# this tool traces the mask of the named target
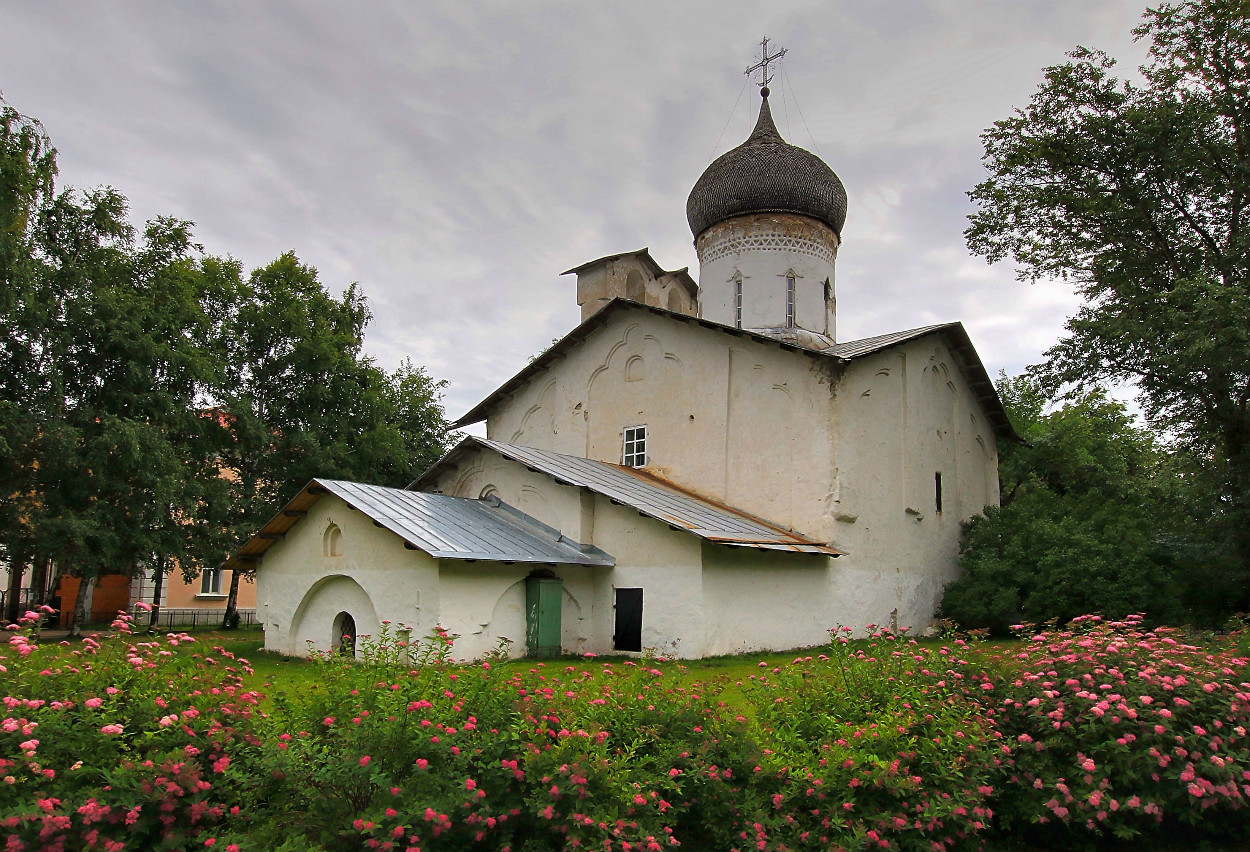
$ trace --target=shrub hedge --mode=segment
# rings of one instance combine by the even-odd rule
[[[1083,617],[1061,631],[1045,631],[996,659],[957,640],[939,648],[881,630],[854,642],[841,630],[820,654],[761,669],[740,683],[747,704],[732,709],[715,698],[727,684],[683,685],[681,666],[656,659],[505,664],[504,654],[469,665],[450,661],[454,638],[440,632],[410,647],[389,627],[365,642],[363,664],[329,654],[315,661],[316,683],[291,695],[274,695],[265,714],[243,681],[249,665],[218,649],[201,651],[191,636],[137,637],[121,616],[110,633],[73,646],[42,645],[31,639],[41,616],[30,612],[0,655],[0,836],[6,852],[25,850],[460,850],[719,850],[883,849],[931,852],[975,847],[997,832],[1043,831],[1052,842],[1094,842],[1106,836],[1153,838],[1183,824],[1215,837],[1245,835],[1250,779],[1246,661],[1233,644],[1193,646],[1172,631]]]

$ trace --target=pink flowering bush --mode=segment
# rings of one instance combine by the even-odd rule
[[[1179,824],[1201,825],[1204,832],[1226,831],[1244,837],[1250,800],[1250,687],[1247,660],[1233,649],[1215,651],[1187,643],[1180,632],[1166,628],[1145,629],[1139,617],[1108,623],[1093,616],[1076,619],[1063,631],[1036,634],[1014,657],[1015,674],[997,690],[997,728],[1013,747],[998,805],[1005,825],[1035,823],[1058,829],[1058,834],[1109,832],[1122,839]]]
[[[192,638],[182,633],[142,640],[131,633],[130,616],[119,615],[109,635],[90,637],[78,645],[43,645],[32,640],[43,614],[29,613],[9,631],[8,651],[0,651],[0,836],[6,852],[71,850],[178,849],[202,845],[236,811],[230,765],[238,750],[250,748],[256,694],[243,688],[242,676],[250,672],[246,662],[223,652],[185,653]]]
[[[273,834],[258,839],[273,843],[297,833],[324,849],[426,850],[556,848],[664,850],[706,831],[724,831],[749,763],[736,751],[739,740],[719,734],[723,724],[705,696],[674,686],[674,668],[625,661],[586,668],[542,662],[504,675],[498,659],[454,667],[445,660],[450,638],[441,633],[405,649],[387,627],[358,663],[335,656],[320,657],[318,688],[276,700],[262,765],[271,784],[261,797],[272,805],[264,818]]]
[[[756,769],[753,802],[762,809],[740,834],[735,849],[885,849],[941,851],[987,828],[994,813],[988,804],[1003,748],[1000,735],[975,701],[987,677],[949,648],[930,649],[888,631],[877,631],[868,641],[852,642],[841,632],[825,655],[797,657],[792,663],[753,676],[747,693],[755,709],[756,739],[768,745]]]

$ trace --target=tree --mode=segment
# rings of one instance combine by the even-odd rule
[[[189,222],[158,217],[139,233],[128,223],[126,199],[112,189],[54,192],[55,153],[39,124],[0,102],[0,457],[0,547],[20,588],[24,566],[50,564],[81,578],[73,623],[81,619],[92,579],[104,573],[152,571],[158,585],[176,563],[187,578],[223,563],[237,545],[315,475],[405,485],[442,453],[448,436],[439,401],[443,384],[407,362],[393,376],[380,369],[362,351],[368,303],[354,284],[340,299],[327,294],[313,271],[289,252],[245,279],[238,261],[204,256],[193,241]],[[226,614],[229,621],[237,592],[236,573]]]
[[[235,275],[237,291],[223,285],[229,307],[224,323],[228,370],[219,394],[221,421],[228,434],[220,458],[231,492],[228,525],[237,547],[314,477],[349,479],[402,487],[410,482],[446,450],[447,428],[440,402],[443,383],[407,361],[391,376],[363,355],[363,334],[370,317],[366,299],[354,285],[339,299],[326,292],[315,271],[289,252],[243,281],[237,281],[237,266],[217,274],[223,282]],[[233,571],[223,624],[232,625],[240,576]]]
[[[967,627],[989,627],[999,632],[1018,621],[1068,620],[1077,615],[1095,612],[1117,617],[1143,611],[1159,622],[1181,616],[1181,584],[1177,581],[1178,541],[1182,540],[1174,507],[1176,486],[1165,453],[1149,431],[1136,426],[1122,404],[1094,389],[1052,410],[1039,382],[1027,376],[1009,379],[1003,376],[998,383],[999,393],[1024,444],[1000,443],[1001,504],[965,523],[961,552],[962,576],[946,588],[941,613]]]
[[[978,206],[966,234],[970,249],[992,262],[1011,257],[1024,280],[1059,278],[1073,282],[1086,300],[1038,372],[1050,388],[1068,385],[1086,389],[1108,381],[1134,384],[1149,423],[1176,440],[1194,479],[1211,498],[1200,502],[1231,547],[1240,607],[1250,604],[1250,410],[1250,80],[1250,3],[1245,0],[1196,0],[1149,9],[1135,35],[1151,44],[1141,83],[1112,76],[1114,61],[1099,51],[1079,48],[1067,63],[1047,69],[1044,82],[1028,105],[983,134],[988,177],[969,194]]]
[[[56,171],[55,152],[42,126],[0,100],[0,315],[4,320],[0,328],[0,529],[9,531],[0,541],[10,573],[6,612],[0,615],[14,622],[19,615],[19,595],[26,566],[33,556],[25,519],[34,463],[29,448],[35,433],[34,418],[21,404],[21,390],[38,355],[27,336],[16,331],[23,323],[16,320],[27,313],[35,271],[31,248],[34,221],[41,206],[51,198]]]

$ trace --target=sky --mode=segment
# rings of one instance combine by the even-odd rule
[[[407,358],[447,382],[447,415],[460,416],[580,320],[570,269],[594,258],[645,247],[665,269],[698,268],[684,207],[690,189],[710,161],[747,138],[760,100],[744,69],[758,60],[761,37],[788,51],[772,84],[773,117],[786,140],[821,155],[848,188],[848,213],[837,265],[838,337],[847,340],[939,322],[962,320],[989,372],[1017,374],[1042,358],[1080,302],[1063,282],[1019,283],[1009,262],[989,266],[964,246],[969,190],[984,177],[979,134],[1029,101],[1047,68],[1077,45],[1106,50],[1130,76],[1146,54],[1130,35],[1146,3],[1120,0],[717,0],[369,2],[219,2],[7,0],[0,7],[0,94],[17,110],[42,121],[58,152],[59,188],[113,186],[129,199],[136,224],[161,214],[191,220],[205,253],[234,256],[251,270],[292,249],[335,294],[356,281],[372,305],[365,350],[388,370]]]

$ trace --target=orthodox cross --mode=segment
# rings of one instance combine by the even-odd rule
[[[786,48],[782,48],[770,57],[767,50],[769,39],[765,36],[761,43],[761,60],[745,70],[744,74],[748,76],[759,70],[762,78],[758,84],[761,88],[767,87],[773,78],[773,75],[769,74],[769,63],[781,59],[787,52]]]

